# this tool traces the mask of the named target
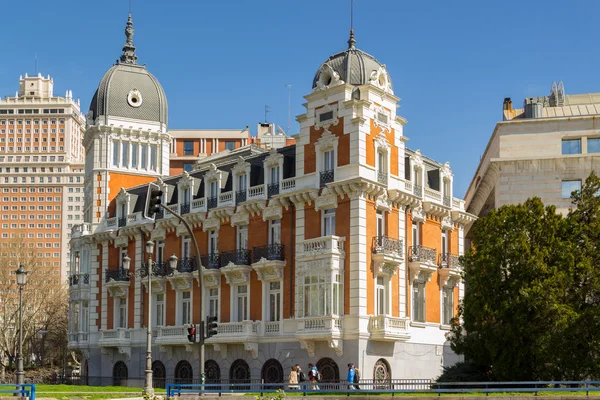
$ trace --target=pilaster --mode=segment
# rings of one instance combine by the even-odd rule
[[[107,330],[107,311],[108,303],[107,299],[108,293],[102,282],[101,303],[101,330]],[[101,269],[103,272],[107,270],[108,266],[108,257],[109,253],[108,248],[109,245],[107,241],[101,243],[102,249],[102,264]]]
[[[367,239],[365,234],[367,222],[367,206],[365,198],[357,194],[352,197],[350,203],[350,265],[349,269],[350,277],[350,314],[354,316],[366,315],[367,293],[367,289],[366,285],[367,279],[367,272],[365,267],[368,261],[367,254]]]
[[[143,315],[142,310],[142,306],[144,306],[141,280],[144,279],[137,275],[136,274],[134,282],[134,329],[140,329],[142,322]],[[138,234],[134,235],[135,243],[135,249],[134,264],[135,272],[138,274],[142,267],[142,262],[144,258],[144,252],[145,246],[142,235]]]
[[[91,261],[90,276],[90,285],[89,310],[89,324],[90,332],[95,332],[99,330],[99,327],[97,323],[99,316],[96,310],[99,304],[97,297],[101,287],[99,271],[101,267],[97,257],[101,254],[97,244],[92,244],[90,253],[92,262]]]
[[[406,268],[407,258],[405,249],[407,241],[406,234],[407,229],[406,226],[406,212],[404,211],[404,207],[401,207],[398,213],[399,218],[398,225],[399,230],[398,235],[399,239],[403,241],[404,247],[403,251],[405,254],[405,261],[401,262],[399,266],[398,276],[399,278],[399,316],[402,318],[406,317],[406,310],[407,302],[406,289],[407,291],[406,284],[407,279]]]

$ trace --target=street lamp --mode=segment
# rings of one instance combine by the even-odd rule
[[[24,384],[23,358],[22,351],[22,291],[27,279],[27,274],[28,272],[24,269],[23,265],[19,265],[19,267],[16,271],[17,283],[19,287],[19,338],[17,360],[17,370],[16,375],[17,381],[17,385],[21,385]]]

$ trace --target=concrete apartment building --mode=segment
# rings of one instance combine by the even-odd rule
[[[3,252],[13,243],[19,243],[36,249],[35,258],[39,268],[56,284],[64,284],[68,276],[70,255],[68,246],[72,226],[82,222],[83,209],[84,151],[82,143],[85,120],[80,110],[79,101],[73,99],[71,91],[67,91],[64,97],[55,96],[53,92],[53,79],[40,75],[19,77],[19,90],[14,97],[0,98],[0,197],[2,201],[2,214],[0,234],[0,245]],[[20,261],[15,259],[14,269]]]
[[[352,32],[346,49],[335,54],[318,67],[310,93],[306,94],[305,112],[296,118],[302,128],[294,145],[268,150],[251,144],[197,161],[192,171],[168,177],[173,138],[166,124],[168,112],[166,97],[157,79],[136,62],[132,22],[129,18],[123,55],[102,79],[88,118],[86,134],[86,221],[72,229],[73,276],[89,276],[89,280],[76,279],[70,288],[69,347],[82,351],[82,375],[92,383],[141,385],[144,373],[146,326],[153,326],[153,381],[158,387],[166,382],[199,382],[199,346],[186,340],[188,324],[200,324],[202,314],[219,318],[218,334],[207,340],[205,365],[208,381],[284,381],[291,365],[315,362],[326,381],[343,380],[346,363],[357,363],[364,379],[433,378],[458,359],[444,339],[463,292],[458,258],[464,251],[464,230],[476,218],[465,211],[463,200],[453,197],[453,175],[448,163],[443,165],[405,148],[404,126],[407,120],[396,114],[398,101],[385,65],[356,48]],[[180,213],[191,224],[200,249],[196,258],[187,232],[169,212],[158,212],[153,220],[144,217],[149,182],[161,186],[165,206]],[[155,241],[152,299],[147,297],[146,280],[133,275],[147,260],[144,249],[147,240]],[[136,163],[121,163],[123,149],[146,147],[146,151],[136,155]],[[204,294],[199,289],[199,272],[205,279]],[[173,253],[179,259],[174,269],[168,263]],[[206,309],[197,307],[201,295]],[[148,319],[147,306],[151,306],[152,320]],[[98,105],[113,104],[113,110]],[[102,149],[112,149],[109,157]]]
[[[497,123],[465,197],[468,212],[481,217],[491,209],[508,204],[519,204],[531,197],[538,196],[546,204],[555,204],[558,212],[566,213],[571,206],[570,193],[578,189],[592,171],[600,172],[600,131],[597,118],[600,114],[600,93],[566,95],[563,83],[552,84],[550,95],[524,99],[523,108],[514,109],[510,98],[503,100],[503,120]]]

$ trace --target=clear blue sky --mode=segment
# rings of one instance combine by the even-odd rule
[[[440,162],[449,161],[455,175],[455,196],[463,196],[496,123],[500,119],[503,97],[512,97],[516,106],[521,106],[524,96],[548,95],[553,80],[563,80],[567,93],[600,92],[599,71],[598,18],[600,3],[596,1],[447,1],[355,0],[354,25],[358,47],[386,64],[393,80],[395,94],[401,98],[399,113],[409,121],[404,132],[410,139],[407,145]],[[133,0],[134,39],[139,59],[162,83],[169,101],[169,127],[174,128],[242,128],[248,124],[255,133],[257,122],[263,120],[265,104],[271,107],[270,120],[287,129],[288,92],[285,84],[292,84],[292,116],[303,113],[303,95],[309,94],[314,73],[328,56],[345,48],[349,27],[349,0]],[[18,88],[18,75],[34,72],[34,54],[38,55],[38,71],[53,76],[56,94],[63,95],[66,89],[71,89],[85,111],[102,76],[121,54],[129,0],[63,0],[59,1],[31,0],[25,5],[17,1],[5,1],[2,10],[3,51],[0,66],[0,96],[13,95]],[[298,125],[292,117],[292,133],[298,132]]]

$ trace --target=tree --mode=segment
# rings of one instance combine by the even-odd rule
[[[464,321],[463,325],[454,324],[450,337],[453,349],[479,365],[490,366],[495,380],[521,380],[552,378],[546,375],[543,360],[547,360],[553,331],[564,329],[569,320],[568,311],[561,307],[568,283],[557,261],[564,256],[564,246],[560,233],[564,231],[564,220],[552,206],[545,208],[539,198],[533,198],[520,205],[512,205],[493,210],[476,224],[473,239],[474,250],[469,250],[464,257],[464,279],[468,288],[458,314]]]
[[[27,354],[25,350],[40,330],[47,330],[47,339],[61,335],[63,341],[67,340],[67,327],[66,323],[68,311],[67,293],[55,266],[44,260],[43,253],[38,253],[33,240],[27,240],[24,233],[15,233],[13,239],[0,243],[0,367],[3,372],[10,362],[15,360],[18,350],[19,318],[19,290],[14,273],[20,264],[28,271],[27,282],[23,289],[22,307],[23,311],[23,332],[24,360]],[[45,355],[52,357],[53,345]]]

